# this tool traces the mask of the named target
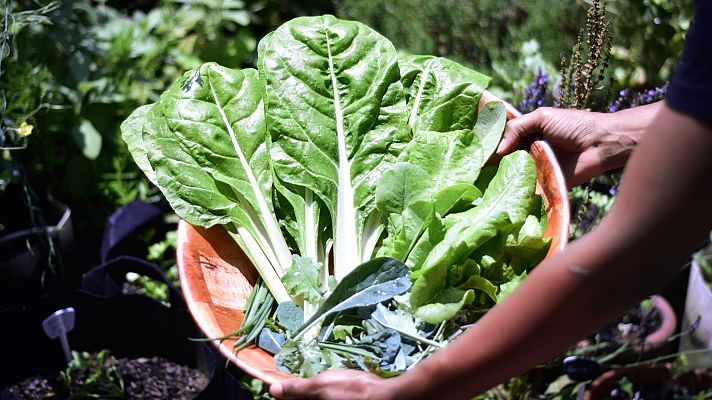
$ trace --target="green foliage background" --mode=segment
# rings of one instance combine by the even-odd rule
[[[332,13],[341,18],[359,20],[375,28],[404,52],[442,55],[459,61],[494,77],[493,91],[516,104],[536,71],[543,70],[556,80],[561,58],[569,55],[590,4],[583,1],[531,0],[504,2],[500,0],[463,1],[449,0],[339,0],[317,2],[277,0],[61,0],[3,0],[5,15],[0,85],[3,96],[3,146],[17,143],[16,128],[24,122],[34,126],[32,135],[19,141],[23,150],[1,150],[0,190],[13,181],[12,168],[21,168],[37,191],[50,193],[73,207],[75,228],[80,235],[91,238],[99,237],[105,219],[112,210],[137,198],[156,200],[157,196],[132,161],[119,134],[119,125],[134,108],[156,100],[162,91],[184,71],[209,60],[231,67],[254,66],[258,39],[287,20],[296,16]],[[625,87],[643,88],[659,85],[668,79],[680,54],[695,0],[647,0],[636,2],[609,0],[608,11],[613,23],[614,38],[611,65],[611,94]]]

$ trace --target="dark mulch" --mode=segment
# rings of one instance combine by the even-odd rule
[[[209,382],[208,377],[198,370],[158,357],[151,358],[123,359],[115,360],[123,379],[125,391],[125,400],[148,400],[163,399],[182,400],[192,399],[206,387]],[[0,390],[0,400],[20,399],[25,400],[58,399],[58,400],[70,398],[68,391],[57,375],[52,377],[32,377],[7,388]]]

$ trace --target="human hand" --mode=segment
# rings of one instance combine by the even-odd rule
[[[608,170],[623,166],[628,157],[658,106],[654,104],[611,114],[597,113],[580,110],[558,109],[545,107],[511,120],[507,124],[504,135],[496,154],[500,157],[514,150],[528,137],[539,134],[551,145],[561,166],[564,176],[569,187],[583,183]]]
[[[386,380],[366,372],[347,369],[339,369],[324,372],[312,378],[306,379],[297,378],[273,384],[270,389],[270,394],[279,399],[313,399],[326,400],[330,399],[339,400],[384,400],[392,398],[388,392]]]

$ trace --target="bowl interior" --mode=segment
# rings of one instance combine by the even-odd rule
[[[247,257],[222,227],[218,226],[208,229],[193,226],[181,220],[178,227],[177,258],[182,289],[191,313],[207,338],[220,338],[237,330],[242,322],[245,302],[258,275]],[[543,197],[548,219],[545,236],[553,239],[548,256],[561,250],[568,240],[569,222],[569,207],[567,191],[563,176],[551,149],[545,141],[534,141],[529,148],[538,170],[536,191]],[[277,370],[272,355],[255,346],[250,346],[237,353],[233,351],[234,340],[214,340],[219,350],[232,362],[251,375],[268,383],[292,377]],[[508,106],[508,120],[520,114]],[[481,103],[497,99],[487,93]]]

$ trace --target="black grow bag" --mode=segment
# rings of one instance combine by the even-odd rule
[[[159,279],[163,276],[156,267],[132,257],[121,257],[91,271],[85,277],[81,290],[68,291],[43,296],[34,300],[0,311],[0,389],[8,386],[28,377],[40,374],[52,375],[65,368],[66,363],[59,341],[50,339],[43,332],[41,322],[50,314],[62,308],[74,307],[76,315],[75,327],[68,335],[69,344],[73,350],[94,352],[108,348],[114,356],[132,358],[160,356],[179,364],[198,369],[207,376],[210,382],[195,398],[200,399],[224,398],[223,366],[224,360],[208,343],[192,341],[188,339],[202,337],[176,289],[171,287],[171,308],[143,295],[103,295],[98,293],[117,285],[116,278],[120,279],[129,271]]]

